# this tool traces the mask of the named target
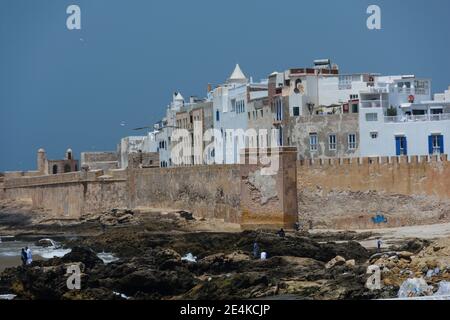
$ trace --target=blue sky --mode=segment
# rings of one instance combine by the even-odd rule
[[[384,74],[414,74],[433,79],[433,92],[441,92],[450,85],[449,0],[341,0],[290,1],[238,0],[167,0],[161,1],[137,0],[0,0],[0,171],[34,169],[37,148],[44,147],[50,158],[61,158],[69,146],[76,152],[114,150],[121,137],[136,134],[131,128],[152,124],[162,117],[173,91],[180,90],[186,98],[191,95],[205,96],[207,83],[220,84],[232,71],[235,63],[239,63],[246,74],[257,79],[264,78],[273,71],[299,66],[309,66],[316,58],[330,58],[340,66],[341,72],[376,72]],[[382,8],[382,30],[372,32],[366,28],[366,9],[372,3]],[[66,27],[66,9],[72,3],[81,7],[82,30],[69,31]],[[127,126],[119,126],[123,120]]]

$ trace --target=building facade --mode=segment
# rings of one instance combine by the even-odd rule
[[[281,73],[277,72],[271,74],[269,78],[269,99],[274,117],[274,124],[278,131],[279,144],[297,147],[298,159],[336,157],[348,157],[359,156],[359,125],[358,121],[359,103],[359,91],[373,85],[373,76],[368,74],[340,75],[338,67],[332,64],[329,59],[315,60],[313,68],[293,68]]]
[[[175,91],[172,101],[167,108],[165,117],[155,125],[156,131],[147,137],[129,137],[121,149],[121,162],[126,166],[127,154],[141,151],[159,153],[160,167],[187,166],[209,164],[239,164],[241,150],[246,147],[292,146],[297,148],[299,160],[314,158],[335,158],[369,156],[425,155],[449,152],[450,88],[443,93],[435,94],[432,100],[431,80],[410,75],[385,76],[374,73],[344,74],[328,59],[314,61],[313,67],[292,68],[282,72],[272,72],[265,81],[253,82],[237,65],[228,79],[222,84],[213,89],[209,86],[207,98],[201,99],[193,97],[186,103],[182,95]],[[186,133],[186,139],[174,138],[173,133],[179,134],[180,130]],[[179,152],[179,146],[188,151]]]
[[[443,154],[450,150],[450,101],[445,99],[446,93],[434,96],[440,100],[431,100],[431,81],[427,79],[419,79],[413,76],[399,76],[397,77],[379,77],[380,83],[370,91],[362,92],[361,110],[359,119],[361,140],[361,156],[367,156],[426,155]]]
[[[212,95],[214,115],[214,128],[219,136],[214,139],[214,145],[215,163],[224,164],[232,164],[239,163],[240,159],[240,150],[253,144],[253,148],[257,146],[257,128],[249,127],[249,120],[251,119],[253,110],[249,111],[249,105],[252,101],[266,98],[268,94],[268,83],[264,80],[258,83],[254,83],[245,76],[238,64],[235,69],[224,85],[222,85],[213,90]]]
[[[172,148],[173,166],[187,166],[208,164],[213,154],[214,147],[212,142],[205,141],[204,137],[207,132],[213,129],[213,102],[206,99],[199,99],[195,97],[191,97],[189,103],[184,105],[176,115],[176,129],[184,131],[183,137],[179,137],[177,142],[172,139],[172,147],[181,147],[176,149]]]

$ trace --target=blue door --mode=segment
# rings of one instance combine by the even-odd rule
[[[397,136],[396,138],[395,136],[396,150],[396,155],[399,156],[406,155],[408,154],[407,149],[407,141],[406,137],[402,136]]]

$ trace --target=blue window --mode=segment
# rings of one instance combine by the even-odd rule
[[[430,155],[437,154],[443,154],[444,152],[444,139],[443,135],[430,135],[428,141],[429,139],[429,153]]]
[[[395,136],[396,148],[396,155],[398,156],[407,155],[407,141],[406,137],[402,136],[397,136],[396,138]]]

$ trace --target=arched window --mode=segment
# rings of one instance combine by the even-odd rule
[[[64,173],[67,173],[71,172],[71,168],[70,164],[65,164],[64,169]]]
[[[53,165],[52,169],[52,173],[55,174],[59,173],[58,172],[58,166],[57,165]]]
[[[72,160],[72,153],[70,152],[68,152],[67,156],[68,160]]]

